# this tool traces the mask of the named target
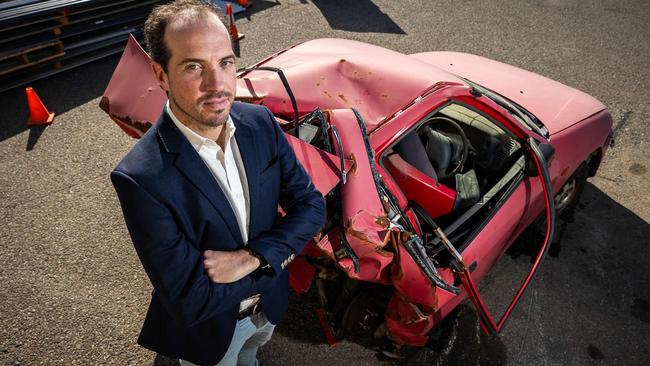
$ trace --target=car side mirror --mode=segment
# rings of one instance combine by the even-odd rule
[[[550,165],[555,153],[555,148],[549,143],[543,142],[538,144],[538,147],[542,154],[546,163],[547,167],[550,167]],[[536,167],[529,158],[527,161],[526,175],[532,177],[538,176],[539,173]]]

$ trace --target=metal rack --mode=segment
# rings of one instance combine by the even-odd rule
[[[0,92],[49,76],[122,51],[130,33],[142,44],[143,40],[143,24],[152,7],[164,1],[152,0],[120,0],[116,1],[100,0],[14,0],[0,3]]]

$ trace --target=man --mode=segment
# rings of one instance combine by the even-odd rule
[[[234,102],[236,78],[234,57],[228,32],[216,8],[200,1],[182,0],[154,8],[145,25],[145,35],[152,59],[152,67],[169,101],[158,121],[138,142],[111,174],[136,251],[154,288],[150,305],[138,342],[145,347],[172,358],[179,358],[182,365],[257,365],[256,349],[270,339],[274,326],[286,311],[288,292],[287,265],[319,229],[324,220],[324,200],[298,161],[271,113],[264,107]],[[277,214],[278,203],[286,213],[283,218]]]

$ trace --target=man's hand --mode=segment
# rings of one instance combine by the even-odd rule
[[[241,249],[236,251],[217,251],[207,250],[203,253],[204,259],[204,267],[209,278],[216,283],[229,283],[234,282],[246,276],[256,270],[260,265],[260,260],[245,249]]]

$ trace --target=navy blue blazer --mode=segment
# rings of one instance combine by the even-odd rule
[[[246,172],[250,196],[249,241],[247,245],[266,260],[273,269],[267,272],[257,271],[236,282],[225,284],[212,283],[204,271],[202,252],[206,250],[236,250],[244,246],[235,216],[228,201],[206,165],[193,147],[165,112],[123,159],[110,175],[120,201],[127,227],[140,260],[153,286],[152,298],[138,342],[143,346],[171,358],[181,358],[198,364],[213,365],[223,357],[232,339],[240,301],[260,292],[264,311],[271,323],[277,323],[286,311],[288,296],[288,275],[285,265],[299,254],[307,242],[317,233],[324,221],[325,209],[322,195],[317,191],[289,145],[283,132],[265,107],[235,102],[230,113],[236,127],[235,134]],[[281,218],[277,214],[278,203],[287,215]]]

